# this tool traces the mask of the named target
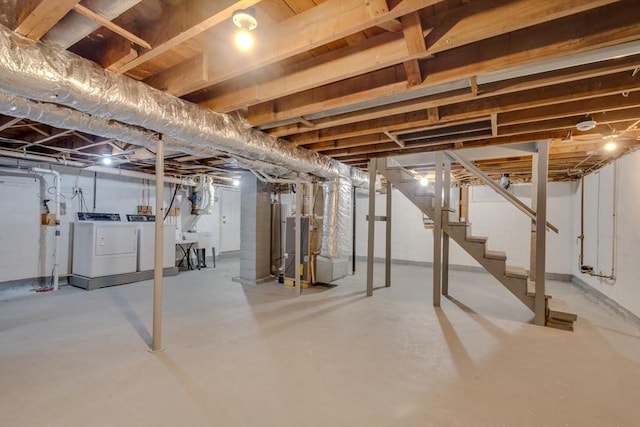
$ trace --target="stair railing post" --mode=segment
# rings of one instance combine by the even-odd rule
[[[449,156],[444,156],[444,202],[443,227],[444,229],[449,222],[451,183],[451,160]],[[449,256],[449,236],[445,231],[442,236],[442,295],[448,296]]]
[[[435,209],[433,235],[434,239],[433,268],[433,306],[440,307],[441,278],[442,232],[442,196],[443,152],[439,151],[435,153],[435,183],[434,187],[435,195]]]
[[[549,140],[538,141],[538,154],[536,196],[537,205],[536,218],[536,225],[543,224],[540,228],[540,233],[536,232],[535,283],[535,300],[534,304],[535,312],[535,324],[544,326],[546,322],[545,277],[546,269],[546,233],[544,227],[547,221],[547,186],[548,162]]]
[[[369,162],[369,193],[368,226],[367,270],[367,277],[366,296],[373,296],[373,278],[374,256],[374,244],[375,222],[375,189],[377,165],[377,158],[372,158]]]

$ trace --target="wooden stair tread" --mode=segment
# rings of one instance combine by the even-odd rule
[[[513,277],[528,278],[528,274],[524,268],[512,266],[507,265],[505,268],[505,275],[508,276]]]
[[[549,313],[547,319],[556,322],[573,322],[577,320],[577,315],[570,312],[568,307],[564,301],[555,299],[557,300],[549,300],[548,305]]]
[[[507,258],[506,253],[501,251],[485,250],[485,252],[484,257],[490,259],[502,260],[506,260]]]
[[[467,222],[449,222],[448,221],[447,226],[458,226],[467,227],[471,225],[471,223]]]
[[[528,296],[535,297],[536,292],[535,287],[535,283],[536,282],[528,280],[530,281],[527,281],[527,294]],[[545,294],[545,298],[547,299],[551,299],[553,297],[549,296],[551,295]]]
[[[466,236],[465,240],[469,241],[470,242],[485,243],[488,239],[488,237],[480,236]]]

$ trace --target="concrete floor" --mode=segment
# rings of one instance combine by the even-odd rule
[[[372,298],[364,297],[364,264],[357,275],[340,280],[337,287],[312,289],[297,299],[295,290],[275,284],[243,287],[230,279],[238,273],[238,260],[225,260],[215,269],[185,272],[165,280],[164,352],[155,355],[147,351],[150,340],[152,281],[87,292],[66,286],[55,294],[14,295],[0,302],[0,427],[91,426],[483,426],[640,426],[640,330],[583,296],[570,284],[550,282],[550,293],[567,301],[580,316],[574,333],[531,325],[532,314],[489,275],[452,271],[451,299],[443,299],[441,310],[431,307],[430,268],[393,265],[393,287],[377,289]],[[382,265],[375,265],[382,282]]]

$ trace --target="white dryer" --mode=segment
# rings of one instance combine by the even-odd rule
[[[154,269],[155,247],[155,215],[128,214],[126,219],[137,227],[138,244],[137,271],[146,271]],[[163,268],[175,267],[175,226],[171,225],[164,225],[163,248]]]
[[[73,274],[90,278],[115,275],[135,272],[137,263],[137,230],[136,225],[120,222],[120,214],[110,213],[94,213],[78,212],[77,220],[74,224],[73,241],[73,260],[72,264]]]

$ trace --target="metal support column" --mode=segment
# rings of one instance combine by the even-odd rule
[[[537,229],[535,220],[531,220],[530,237],[530,257],[529,276],[529,280],[535,282],[536,276],[536,233]],[[538,174],[538,153],[533,153],[532,156],[531,183],[531,208],[535,211],[537,211],[537,196]]]
[[[538,142],[537,188],[536,193],[537,207],[536,224],[541,226],[536,234],[536,241],[535,274],[536,282],[535,308],[535,323],[538,325],[545,325],[546,319],[545,285],[546,255],[546,233],[544,225],[547,220],[547,186],[548,162],[549,140],[545,140]]]
[[[295,185],[296,189],[296,200],[295,223],[295,272],[294,270],[295,277],[295,286],[298,290],[300,296],[302,292],[302,289],[300,276],[301,256],[301,216],[304,194],[304,183],[298,183]]]
[[[356,271],[356,188],[354,185],[352,188],[352,275],[354,275]]]
[[[156,182],[155,223],[154,273],[153,312],[152,343],[152,351],[157,352],[162,349],[161,340],[162,315],[163,297],[163,255],[164,211],[163,207],[164,181],[164,150],[162,137],[156,142],[156,163],[155,168]]]
[[[374,244],[375,222],[375,185],[376,179],[377,159],[372,157],[369,162],[369,198],[368,221],[368,237],[367,260],[367,281],[366,296],[373,296],[373,278],[374,256]]]
[[[392,186],[390,181],[387,181],[386,188],[386,220],[385,263],[385,286],[390,288],[391,282],[391,231],[392,233],[391,224],[392,215],[391,217],[392,203]]]
[[[444,156],[444,205],[443,224],[447,224],[449,220],[450,199],[451,187],[451,160],[448,156]],[[449,234],[443,232],[442,249],[442,294],[446,296],[448,293],[449,259]]]
[[[440,151],[435,153],[435,184],[434,188],[435,194],[435,213],[433,233],[434,233],[433,264],[433,304],[436,308],[440,306],[441,278],[441,270],[442,266],[441,262],[442,248],[442,189],[443,161],[443,152]]]

